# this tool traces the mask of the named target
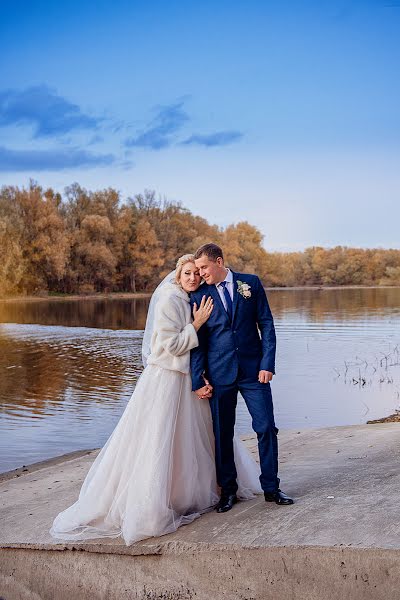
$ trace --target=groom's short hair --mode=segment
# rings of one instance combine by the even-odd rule
[[[223,252],[221,248],[217,245],[213,243],[203,244],[195,253],[194,257],[195,261],[205,255],[210,261],[216,262],[219,257],[223,259]]]

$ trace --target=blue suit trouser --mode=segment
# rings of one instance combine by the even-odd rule
[[[264,492],[274,492],[279,488],[278,467],[278,449],[277,436],[278,430],[275,425],[271,389],[269,383],[263,384],[256,381],[243,378],[239,378],[234,383],[227,385],[214,385],[213,395],[210,401],[215,439],[215,445],[217,480],[223,493],[230,494],[237,492],[237,474],[234,459],[233,443],[235,419],[238,391],[242,394],[252,419],[252,426],[257,435],[261,470],[260,483]]]

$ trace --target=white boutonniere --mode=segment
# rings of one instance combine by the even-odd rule
[[[237,292],[242,295],[245,299],[247,299],[251,297],[251,286],[248,284],[239,280],[237,280],[238,288],[237,287]]]

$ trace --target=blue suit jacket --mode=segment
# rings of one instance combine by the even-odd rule
[[[257,275],[233,273],[233,317],[231,323],[215,285],[202,284],[196,292],[191,294],[190,300],[192,307],[194,302],[199,305],[203,296],[212,297],[214,301],[214,307],[211,316],[198,332],[199,346],[191,351],[191,365],[192,387],[194,391],[204,386],[203,373],[212,385],[229,385],[237,379],[240,365],[241,376],[257,381],[259,370],[265,370],[275,373],[276,336],[273,319],[264,289]],[[238,280],[249,285],[251,296],[246,298],[238,292]]]

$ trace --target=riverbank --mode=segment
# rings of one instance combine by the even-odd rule
[[[89,449],[85,450],[79,450],[57,456],[30,464],[21,466],[21,467],[0,473],[0,482],[7,481],[29,473],[30,474],[40,470],[44,468],[51,467],[58,465],[73,459],[80,458],[91,453],[96,451],[96,449]]]
[[[49,458],[31,464],[23,465],[20,467],[0,473],[0,483],[12,479],[17,478],[23,475],[34,473],[48,467],[54,467],[69,461],[91,455],[98,452],[99,449],[94,448],[92,449],[86,449],[78,450]],[[384,423],[400,423],[400,411],[396,411],[394,414],[374,420],[367,421],[367,425],[372,425]],[[258,454],[253,434],[243,435],[242,438],[258,462]],[[285,437],[288,432],[280,431],[280,437]]]
[[[288,508],[265,503],[262,496],[248,502],[238,503],[231,512],[222,515],[211,512],[171,535],[148,539],[128,547],[118,538],[70,544],[53,540],[48,533],[54,516],[76,499],[83,479],[98,451],[91,451],[80,457],[71,457],[0,483],[0,519],[4,525],[0,533],[0,595],[8,600],[87,599],[129,600],[133,598],[149,599],[244,600],[274,599],[278,596],[290,600],[366,600],[396,599],[400,585],[400,475],[398,467],[400,456],[400,425],[395,423],[280,432],[280,472],[283,490],[295,497],[296,503]],[[245,442],[251,451],[257,453],[254,436],[247,436]]]
[[[367,421],[367,424],[391,423],[399,423],[400,421],[400,410],[398,410],[393,414],[379,419]]]

